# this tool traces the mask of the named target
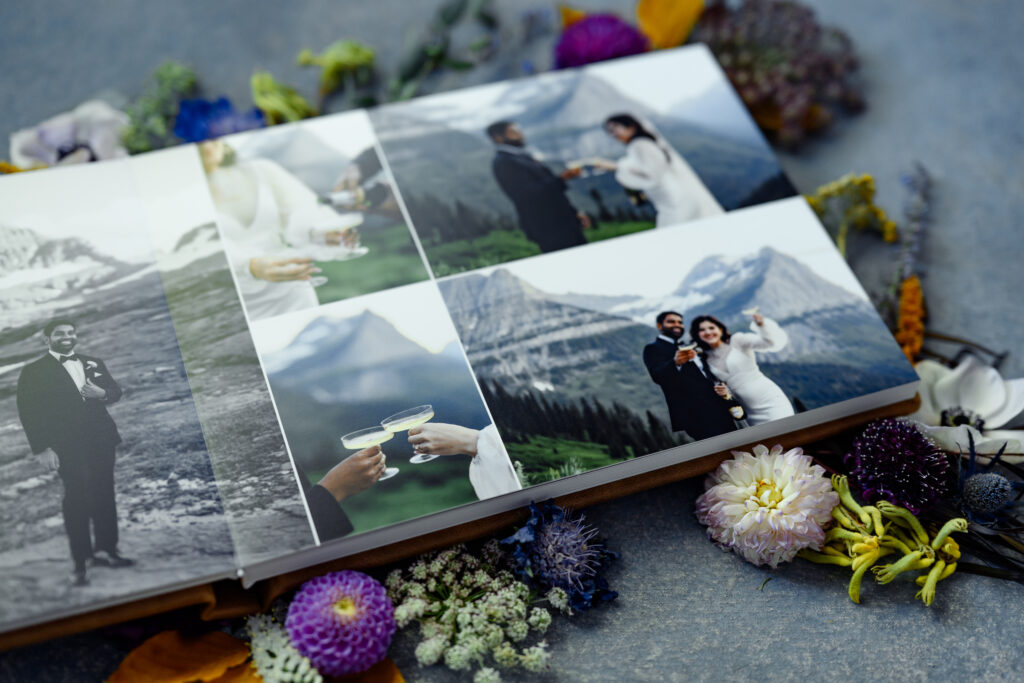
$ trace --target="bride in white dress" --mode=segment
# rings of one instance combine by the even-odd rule
[[[615,178],[623,187],[644,192],[657,211],[656,228],[673,225],[708,216],[723,214],[724,210],[691,167],[674,148],[647,126],[629,114],[617,114],[606,119],[604,126],[607,133],[626,145],[626,155],[616,163],[604,162],[603,167],[615,170]]]
[[[771,352],[781,350],[788,342],[788,336],[777,323],[755,312],[752,316],[751,332],[741,332],[730,334],[724,324],[713,316],[707,315],[698,316],[691,324],[690,335],[704,349],[705,357],[715,375],[726,384],[731,392],[744,406],[748,423],[754,425],[793,415],[793,406],[780,387],[761,372],[756,361],[755,352]]]
[[[354,233],[347,228],[316,231],[318,225],[338,224],[341,219],[332,209],[319,203],[315,193],[287,170],[267,158],[235,162],[233,150],[219,139],[201,143],[199,150],[216,211],[217,223],[225,240],[228,257],[249,318],[255,320],[319,305],[318,298],[311,279],[318,271],[313,262],[317,242],[342,247],[350,244]]]

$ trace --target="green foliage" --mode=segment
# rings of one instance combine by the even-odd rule
[[[142,95],[127,107],[126,112],[130,121],[123,134],[122,141],[129,153],[135,154],[165,147],[176,143],[177,139],[173,134],[174,123],[180,101],[194,95],[198,86],[196,74],[191,68],[174,61],[166,61],[156,68],[145,84]]]
[[[317,111],[294,89],[275,80],[269,72],[256,71],[251,78],[251,85],[253,102],[265,115],[270,125],[296,121],[318,115]]]
[[[315,55],[308,49],[302,50],[297,59],[299,65],[314,65],[322,67],[321,76],[320,95],[323,97],[344,87],[346,81],[351,81],[356,87],[368,84],[372,78],[375,54],[371,48],[351,40],[341,40],[332,44],[319,55]]]
[[[508,230],[496,228],[484,236],[468,239],[461,239],[429,246],[425,246],[434,274],[439,277],[516,260],[541,253],[538,246],[517,229]],[[639,221],[602,223],[598,228],[584,231],[588,242],[595,242],[653,228],[653,222]]]
[[[403,223],[389,226],[364,230],[360,234],[361,243],[370,249],[365,256],[350,261],[320,262],[316,264],[322,271],[322,275],[328,277],[328,282],[316,290],[321,303],[341,300],[368,293],[425,280],[428,275],[407,227]]]

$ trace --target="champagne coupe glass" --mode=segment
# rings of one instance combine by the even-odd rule
[[[386,430],[381,427],[372,427],[352,432],[341,437],[342,444],[348,449],[358,451],[383,443],[392,439],[394,435],[393,432]],[[383,474],[379,477],[378,481],[388,479],[396,475],[400,470],[396,467],[386,467]]]
[[[433,405],[425,404],[392,415],[382,420],[381,425],[389,433],[405,431],[425,423],[434,417]],[[435,454],[423,453],[416,453],[409,461],[414,464],[421,464],[439,457]]]

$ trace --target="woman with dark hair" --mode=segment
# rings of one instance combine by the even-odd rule
[[[771,352],[781,350],[788,342],[788,337],[777,323],[759,314],[755,310],[752,314],[751,331],[731,334],[721,321],[710,315],[697,316],[691,323],[690,334],[704,352],[706,361],[719,379],[724,382],[746,410],[747,420],[750,426],[793,415],[794,408],[780,387],[761,372],[756,361],[755,352]]]
[[[668,226],[703,217],[724,213],[723,209],[690,166],[673,148],[650,127],[629,114],[619,114],[606,118],[604,128],[608,134],[626,145],[626,155],[616,163],[604,163],[604,167],[616,172],[616,179],[623,187],[644,192],[657,211],[656,227]]]

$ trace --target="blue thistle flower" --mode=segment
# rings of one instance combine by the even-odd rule
[[[191,99],[181,100],[174,128],[174,134],[186,142],[199,142],[229,134],[265,127],[263,112],[257,108],[242,113],[236,112],[232,104],[227,98],[222,97],[216,100]]]
[[[960,503],[964,512],[971,521],[987,525],[992,525],[1000,521],[999,514],[1016,503],[1011,498],[1013,491],[1024,489],[1024,482],[1012,482],[999,472],[992,471],[999,462],[1006,447],[1005,443],[985,467],[978,467],[977,456],[973,435],[968,431],[969,447],[968,468],[960,474]]]
[[[601,574],[618,554],[608,550],[597,538],[597,529],[585,524],[583,515],[577,517],[548,501],[541,510],[534,502],[530,504],[531,517],[516,533],[502,540],[502,545],[511,545],[516,574],[534,589],[562,588],[568,595],[573,611],[584,611],[598,602],[610,601],[617,597],[617,592],[611,591]]]

